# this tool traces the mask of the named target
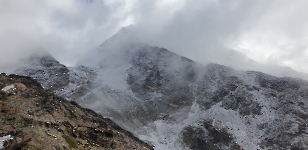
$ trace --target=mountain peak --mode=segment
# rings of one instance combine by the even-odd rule
[[[133,25],[129,25],[131,26],[123,27],[116,33],[116,34],[109,38],[104,41],[99,47],[107,47],[114,46],[118,45],[119,46],[127,44],[136,43],[140,43],[140,42],[139,38],[132,32],[136,29],[135,28]]]

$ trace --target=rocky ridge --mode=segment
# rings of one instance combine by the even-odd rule
[[[46,90],[41,87],[40,83],[28,77],[15,75],[5,75],[3,72],[0,76],[0,104],[0,110],[1,114],[0,119],[0,138],[5,141],[0,146],[5,149],[11,150],[16,149],[101,149],[117,149],[121,150],[134,149],[138,149],[142,150],[147,149],[152,149],[150,146],[138,139],[129,132],[124,130],[109,119],[105,118],[91,110],[83,108],[73,101],[68,101],[55,95],[52,91]]]

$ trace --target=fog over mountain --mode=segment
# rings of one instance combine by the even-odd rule
[[[51,90],[59,96],[75,102],[84,107],[89,108],[114,121],[123,128],[131,132],[140,139],[152,145],[154,149],[192,149],[196,150],[211,149],[304,149],[308,148],[307,133],[308,126],[307,115],[307,81],[287,77],[281,78],[254,71],[239,71],[222,65],[211,63],[204,65],[172,52],[167,49],[149,45],[139,42],[134,35],[129,34],[129,28],[123,28],[118,33],[102,43],[99,47],[92,50],[79,61],[77,67],[67,67],[61,64],[49,54],[39,55],[33,55],[20,61],[13,73],[32,77],[36,80],[46,89]]]
[[[260,71],[272,75],[280,77],[290,77],[299,78],[303,79],[308,80],[308,74],[296,71],[292,68],[278,65],[270,64],[266,64],[255,61],[247,57],[243,54],[235,50],[217,46],[215,50],[210,50],[206,51],[206,55],[203,56],[203,61],[195,61],[201,64],[215,63],[231,67],[238,70],[251,70]],[[99,63],[98,60],[103,60],[107,63],[114,64],[122,63],[124,58],[120,59],[114,59],[107,54],[103,55],[97,53],[98,51],[107,51],[113,53],[123,53],[122,51],[123,47],[128,46],[132,43],[137,43],[143,45],[145,44],[139,35],[136,35],[135,31],[139,29],[134,26],[129,26],[121,29],[118,33],[111,38],[106,40],[104,43],[99,46],[99,50],[96,48],[91,51],[87,54],[89,59],[84,59],[85,57],[81,58],[81,60],[76,64],[78,65],[82,64],[94,67]],[[109,58],[104,58],[105,55]],[[115,40],[116,38],[116,42],[111,40]],[[127,49],[132,49],[128,47]]]
[[[21,2],[16,0],[2,0],[0,4],[0,28],[1,36],[15,39],[21,35],[31,38],[45,49],[64,65],[74,66],[79,59],[91,49],[96,48],[103,41],[117,33],[121,27],[132,25],[136,27],[133,34],[138,36],[142,43],[166,48],[171,51],[203,64],[209,63],[213,60],[226,61],[225,56],[236,55],[238,51],[248,58],[263,64],[261,68],[270,65],[277,65],[290,67],[300,72],[308,72],[306,67],[307,61],[307,22],[305,18],[307,1],[302,0],[295,2],[286,0],[278,1],[250,1],[238,0],[225,2],[220,0],[197,0],[193,2],[186,0],[174,0],[170,1],[158,0],[106,0],[102,1],[94,0],[86,0],[50,1],[38,2],[34,0]],[[255,67],[247,67],[242,62],[235,65],[240,69],[255,69]],[[2,55],[11,50],[0,49]],[[281,70],[279,74],[285,74]]]
[[[108,0],[100,1],[92,0],[44,1],[40,2],[33,0],[20,2],[15,0],[5,0],[0,2],[0,63],[0,71],[29,77],[37,81],[44,89],[83,107],[89,108],[105,118],[109,118],[122,128],[130,132],[139,139],[160,150],[171,149],[191,149],[195,150],[214,149],[308,149],[308,101],[307,38],[307,19],[305,19],[306,1],[251,1],[237,0],[228,2],[217,0],[202,1],[174,0],[170,1],[160,0]],[[5,94],[7,85],[3,85]],[[7,135],[0,135],[3,139]]]

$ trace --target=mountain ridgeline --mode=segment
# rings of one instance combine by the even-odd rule
[[[128,130],[141,139],[155,145],[154,149],[190,149],[197,150],[212,149],[308,149],[308,82],[300,79],[275,77],[260,72],[250,71],[238,71],[228,67],[216,64],[202,65],[184,57],[178,55],[163,48],[155,47],[133,41],[127,33],[120,32],[92,51],[79,61],[79,66],[67,68],[55,60],[51,56],[28,60],[35,64],[20,68],[16,72],[22,75],[28,75],[37,80],[43,87],[51,90],[57,95],[74,101],[80,105],[91,109],[102,115],[111,119],[123,128]]]

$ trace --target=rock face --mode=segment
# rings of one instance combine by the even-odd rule
[[[128,132],[121,128],[112,121],[103,117],[91,110],[80,107],[75,101],[69,101],[57,96],[51,91],[44,90],[37,81],[34,80],[29,77],[13,75],[0,74],[0,102],[0,110],[1,114],[0,119],[0,139],[4,139],[4,143],[0,143],[0,148],[11,150],[16,149],[74,149],[117,149],[121,150],[134,149],[151,149],[151,147],[138,139]]]
[[[241,146],[234,142],[232,134],[228,133],[229,132],[225,129],[218,129],[213,126],[213,120],[208,120],[198,123],[197,125],[199,126],[191,126],[185,127],[182,134],[183,134],[183,141],[186,145],[188,147],[191,149],[196,150],[203,150],[207,149],[211,150],[230,149],[236,149],[240,150]],[[200,126],[202,127],[197,127]]]

